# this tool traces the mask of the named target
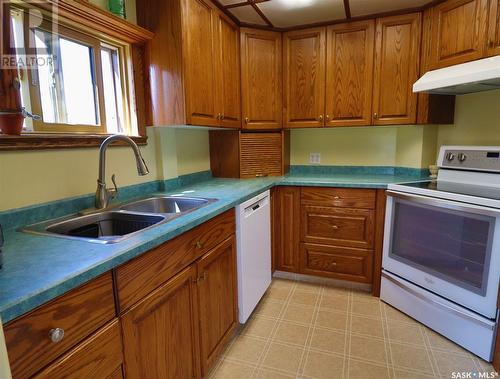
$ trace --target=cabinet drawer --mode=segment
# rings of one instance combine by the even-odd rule
[[[369,249],[373,247],[374,239],[374,211],[363,209],[354,209],[327,207],[309,206],[302,206],[301,227],[301,241],[306,242]]]
[[[312,244],[301,243],[300,264],[300,272],[304,274],[316,275],[345,280],[367,283],[371,283],[373,266],[373,252],[369,250],[357,249],[342,247]]]
[[[121,331],[118,319],[115,320],[103,328],[60,358],[34,377],[35,379],[80,378],[108,379],[121,377],[123,360],[122,353]]]
[[[303,188],[301,194],[301,204],[306,205],[332,206],[337,207],[375,209],[376,197],[376,191],[371,189],[332,188]]]
[[[173,239],[121,266],[116,269],[116,282],[120,312],[124,311],[141,299],[207,252],[222,242],[235,232],[235,219],[234,210],[230,210]]]
[[[45,366],[111,320],[116,315],[114,301],[112,279],[111,273],[107,273],[36,309],[27,315],[13,321],[5,326],[5,335],[12,373],[14,378],[31,376]],[[64,336],[60,342],[52,342],[49,333],[56,328],[64,329]]]

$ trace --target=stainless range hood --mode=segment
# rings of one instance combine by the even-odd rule
[[[413,92],[417,93],[421,92],[434,94],[453,95],[460,95],[464,94],[491,90],[500,89],[500,56],[496,56],[479,60],[430,71],[423,75],[413,86]]]

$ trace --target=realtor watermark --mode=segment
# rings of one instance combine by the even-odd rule
[[[42,66],[54,66],[57,59],[58,39],[58,15],[57,6],[52,2],[44,0],[0,0],[0,17],[3,22],[0,31],[0,69],[35,69]]]
[[[450,378],[455,379],[491,379],[498,378],[499,374],[497,372],[493,371],[454,371],[456,372],[452,372]]]

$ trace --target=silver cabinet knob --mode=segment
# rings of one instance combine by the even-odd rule
[[[63,338],[65,333],[63,329],[61,328],[55,328],[50,330],[49,335],[50,338],[53,343],[57,343],[61,341]]]

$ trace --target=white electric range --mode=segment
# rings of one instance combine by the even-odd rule
[[[437,180],[388,186],[382,271],[381,299],[404,312],[484,359],[491,361],[498,319],[497,302],[500,273],[500,147],[443,146],[440,150],[438,161],[439,171]]]

